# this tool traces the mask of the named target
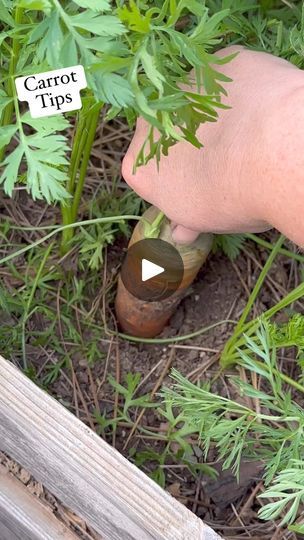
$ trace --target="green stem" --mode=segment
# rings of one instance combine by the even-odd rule
[[[273,249],[273,245],[265,240],[254,234],[249,233],[245,236],[251,240],[265,248],[271,250]],[[294,253],[284,248],[280,248],[279,253],[295,260],[301,263],[304,263],[304,256],[298,253]]]
[[[279,302],[272,307],[267,310],[262,316],[255,319],[245,324],[243,328],[243,332],[246,332],[248,336],[253,333],[256,327],[260,322],[262,318],[268,320],[272,317],[278,312],[284,309],[304,296],[304,283],[302,283],[294,289],[289,293]]]
[[[236,326],[232,335],[225,345],[222,355],[221,359],[221,363],[222,367],[226,367],[230,362],[227,358],[231,358],[231,351],[236,351],[236,343],[241,335],[245,332],[246,328],[246,320],[254,304],[263,284],[266,277],[285,239],[286,238],[281,234],[273,248],[271,253],[263,269],[260,274],[255,286],[250,295],[248,301],[242,314]],[[252,322],[250,320],[249,325],[251,326]]]
[[[279,375],[282,380],[292,386],[298,390],[302,393],[304,393],[304,386],[297,382],[297,381],[286,375],[277,369],[273,369],[273,372],[278,375]],[[256,365],[261,367],[261,368],[265,369],[265,363],[255,360]],[[286,417],[283,421],[287,421]]]
[[[165,215],[163,212],[159,212],[156,217],[152,223],[150,223],[146,220],[143,217],[144,229],[144,238],[158,238],[160,233],[162,223],[165,217]]]
[[[91,149],[94,140],[95,132],[90,145],[86,134],[91,132],[91,126],[88,127],[88,119],[89,115],[86,106],[84,106],[77,129],[76,136],[73,146],[67,189],[72,194],[72,203],[61,207],[62,215],[62,220],[64,225],[69,225],[76,219],[82,192]],[[77,43],[82,47],[82,39],[71,23],[68,16],[58,0],[51,0],[54,6],[68,31],[74,38]],[[68,249],[68,245],[73,236],[73,232],[72,228],[66,228],[63,233],[61,245],[61,250],[62,254],[66,253]],[[76,186],[76,180],[82,156],[84,161],[86,161],[86,165],[82,162],[80,170],[80,175]],[[97,123],[101,105],[95,113],[97,118],[96,125]],[[92,102],[88,100],[89,110]]]
[[[20,50],[21,46],[18,37],[14,37],[12,43],[12,53],[9,68],[9,77],[6,84],[6,92],[9,97],[13,97],[14,93],[14,78]],[[4,126],[11,124],[13,116],[14,110],[14,104],[12,100],[6,107],[3,114],[1,125]],[[14,17],[16,25],[22,24],[23,13],[24,9],[16,6],[15,13],[15,17]],[[0,163],[2,162],[4,157],[6,148],[4,147],[0,149]]]
[[[25,310],[22,319],[22,332],[21,330],[22,337],[22,341],[23,363],[24,369],[27,369],[26,344],[25,332],[26,328],[26,323],[30,315],[30,308],[32,304],[35,293],[43,270],[49,255],[53,246],[52,242],[48,247],[45,252],[37,273],[35,277],[32,289],[30,295],[26,304]]]
[[[165,344],[176,343],[192,339],[203,334],[216,327],[225,324],[235,324],[235,321],[228,319],[230,320],[223,320],[215,323],[207,327],[202,328],[196,331],[189,334],[167,338],[141,338],[121,333],[116,333],[109,330],[108,329],[108,333],[112,335],[117,335],[121,338],[128,341],[133,342],[151,344]]]
[[[114,216],[102,218],[98,218],[72,223],[66,225],[58,226],[50,226],[34,228],[24,228],[24,230],[48,230],[52,229],[51,232],[34,242],[0,259],[0,265],[5,263],[17,257],[18,257],[48,240],[58,233],[66,230],[70,228],[76,228],[80,226],[86,226],[98,224],[105,223],[119,222],[129,220],[135,220],[140,221],[141,217],[133,215],[122,215],[120,216]]]
[[[260,291],[266,277],[281,247],[285,240],[285,236],[281,235],[280,236],[273,248],[273,249],[263,269],[260,274],[255,286],[250,295],[246,306],[243,312],[235,329],[235,334],[239,332],[242,328],[253,306]]]
[[[87,100],[83,100],[83,107],[80,111],[72,144],[72,150],[68,174],[67,191],[73,196],[75,187],[76,179],[81,158],[86,140],[86,119],[91,103]],[[73,222],[71,215],[71,201],[67,200],[61,205],[62,223],[65,225]],[[65,240],[63,238],[63,245],[68,241],[68,236],[64,234]]]
[[[66,206],[62,205],[62,212],[63,224],[67,225],[74,222],[77,218],[78,211],[84,186],[89,161],[92,147],[94,141],[102,103],[96,103],[92,105],[92,101],[88,100],[80,117],[73,143],[73,147],[71,159],[71,163],[67,188],[72,196],[72,201],[70,205]],[[68,245],[73,236],[73,229],[69,228],[64,230],[62,237],[61,250],[62,254],[66,253],[68,249]],[[79,172],[78,181],[76,179],[79,168]]]
[[[79,121],[78,119],[75,135],[73,139],[72,148],[71,161],[69,169],[69,178],[67,186],[67,189],[72,195],[74,192],[77,174],[79,167],[80,160],[85,146],[87,134],[86,135],[87,123],[87,116],[93,103],[92,99],[88,98],[83,100],[83,106],[79,114]]]
[[[84,185],[89,161],[91,152],[95,137],[97,127],[99,119],[100,111],[103,104],[99,103],[94,105],[87,117],[86,131],[85,135],[86,137],[86,141],[83,152],[82,160],[79,173],[79,178],[76,187],[73,200],[71,213],[72,221],[76,221],[79,206]]]
[[[274,316],[278,312],[292,304],[304,296],[304,283],[302,283],[287,295],[279,302],[265,312],[262,316],[250,321],[244,325],[241,332],[239,332],[237,336],[233,335],[227,343],[223,351],[220,362],[222,367],[225,368],[236,362],[239,355],[237,350],[246,345],[246,341],[244,334],[249,337],[256,332],[257,329],[260,325],[262,320],[268,320]],[[236,338],[232,341],[233,336]]]

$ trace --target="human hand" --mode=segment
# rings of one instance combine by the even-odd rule
[[[259,232],[275,226],[291,237],[295,236],[290,225],[281,224],[280,204],[286,206],[286,201],[281,183],[290,168],[290,162],[294,162],[293,147],[286,146],[286,137],[292,127],[285,123],[293,121],[292,110],[289,105],[293,94],[303,85],[303,72],[288,62],[266,53],[250,51],[240,47],[230,47],[217,52],[218,56],[222,57],[238,51],[236,58],[221,67],[221,71],[233,80],[225,86],[229,96],[223,96],[222,102],[230,106],[228,110],[219,110],[218,122],[201,124],[197,136],[205,145],[199,150],[186,142],[180,142],[170,148],[168,157],[162,156],[158,170],[154,160],[132,172],[136,157],[144,141],[147,130],[147,123],[139,118],[133,140],[123,161],[122,172],[127,183],[142,197],[162,210],[171,220],[175,227],[173,233],[174,240],[179,243],[193,241],[200,232],[230,233],[245,232]],[[302,183],[301,195],[304,188]]]

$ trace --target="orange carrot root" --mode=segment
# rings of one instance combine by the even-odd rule
[[[121,328],[124,332],[130,335],[145,338],[155,337],[162,332],[186,292],[187,288],[191,285],[203,263],[205,262],[212,245],[212,235],[206,234],[200,235],[198,239],[191,245],[176,245],[173,241],[171,233],[171,229],[169,221],[165,219],[161,227],[159,238],[172,244],[179,252],[182,258],[184,266],[184,275],[183,280],[177,291],[173,293],[170,297],[164,300],[160,301],[147,302],[133,296],[125,287],[119,276],[115,308],[118,321]],[[129,243],[129,247],[136,242],[145,239],[143,222],[139,222],[135,228]],[[144,213],[144,218],[152,224],[159,211],[156,207],[151,207]]]

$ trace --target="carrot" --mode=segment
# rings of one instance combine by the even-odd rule
[[[195,242],[189,245],[179,245],[175,244],[172,238],[170,222],[166,217],[161,224],[158,238],[167,242],[174,246],[179,252],[183,261],[184,267],[184,274],[183,279],[179,287],[169,298],[159,301],[148,302],[137,298],[126,289],[120,277],[118,280],[118,286],[115,304],[116,315],[121,329],[126,333],[134,336],[146,338],[154,337],[161,333],[176,309],[181,300],[185,295],[187,288],[191,285],[202,265],[205,261],[212,246],[212,235],[208,234],[201,234]],[[146,238],[147,232],[143,221],[139,221],[135,228],[129,243],[129,248],[135,243]],[[152,225],[159,214],[159,210],[152,206],[143,215],[144,220]]]

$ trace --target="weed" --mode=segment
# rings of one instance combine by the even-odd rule
[[[225,255],[231,260],[233,261],[240,253],[246,239],[246,235],[242,234],[238,234],[230,235],[215,235],[213,245],[213,253],[221,249]]]
[[[79,230],[74,237],[71,246],[76,246],[79,253],[78,260],[79,268],[83,270],[89,266],[90,269],[97,270],[103,265],[104,259],[104,250],[107,245],[111,245],[119,233],[128,238],[130,234],[130,226],[127,220],[123,220],[117,223],[110,221],[102,226],[97,223],[89,227],[83,227],[80,225]],[[89,216],[91,219],[105,217],[109,217],[115,215],[140,215],[141,210],[144,205],[143,201],[132,192],[128,191],[124,196],[118,196],[115,192],[108,193],[101,191],[99,201],[94,201],[89,209]]]
[[[195,454],[195,445],[188,440],[197,439],[197,429],[190,425],[187,418],[181,413],[175,414],[169,402],[162,407],[156,402],[151,402],[149,394],[135,397],[141,380],[140,374],[128,373],[125,378],[125,386],[118,383],[113,377],[109,376],[109,382],[115,391],[119,394],[122,405],[118,410],[115,418],[107,418],[106,414],[100,415],[95,411],[95,417],[99,425],[98,432],[105,437],[118,429],[121,423],[124,427],[132,427],[133,423],[132,417],[137,409],[145,410],[149,408],[156,409],[155,412],[163,429],[158,433],[148,427],[138,426],[139,431],[150,443],[157,442],[160,447],[155,450],[151,447],[144,450],[138,450],[134,447],[129,450],[130,458],[139,466],[143,467],[147,465],[154,470],[149,475],[164,488],[166,484],[166,466],[170,464],[183,464],[195,477],[199,471],[214,478],[217,473],[212,467],[199,461]]]

